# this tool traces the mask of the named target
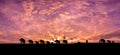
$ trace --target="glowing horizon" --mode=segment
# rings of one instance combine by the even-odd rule
[[[17,43],[19,42],[19,38],[23,38],[27,40],[30,39],[34,40],[38,40],[42,39],[46,40],[63,39],[64,35],[66,38],[66,39],[71,41],[72,42],[81,41],[90,40],[90,42],[99,42],[97,41],[101,38],[113,40],[117,42],[120,42],[120,2],[119,0],[0,0],[0,43]]]

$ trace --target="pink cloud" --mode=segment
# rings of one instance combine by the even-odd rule
[[[83,0],[74,0],[76,1],[70,0],[72,1],[66,0],[61,1],[63,2],[58,1],[54,1],[50,0],[48,1],[42,0],[38,0],[40,1],[22,1],[19,3],[12,2],[2,7],[0,12],[4,13],[6,17],[14,23],[9,23],[12,25],[16,27],[16,28],[17,29],[13,28],[9,30],[6,30],[6,33],[9,33],[6,37],[9,35],[13,36],[7,38],[8,41],[13,40],[18,41],[14,39],[18,39],[21,37],[28,39],[26,40],[30,39],[37,40],[41,38],[42,39],[50,40],[53,39],[62,39],[64,35],[69,41],[72,37],[73,38],[73,42],[87,39],[95,38],[97,39],[96,37],[102,34],[105,34],[115,30],[117,30],[119,29],[117,25],[117,28],[113,23],[120,23],[115,21],[113,22],[113,17],[109,16],[114,14],[110,14],[112,7],[109,11],[108,6],[105,6],[104,2],[108,2],[108,0],[97,0],[93,1]],[[95,41],[97,40],[93,40],[91,41]],[[115,16],[114,19],[115,17],[114,21],[116,18]],[[5,27],[8,28],[8,27],[9,26]],[[116,10],[118,9],[117,7]]]

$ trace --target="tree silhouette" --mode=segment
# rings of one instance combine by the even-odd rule
[[[63,44],[68,44],[68,41],[67,40],[63,40]]]
[[[107,43],[113,43],[109,40],[107,40]]]
[[[55,40],[55,44],[60,44],[60,40]]]
[[[46,41],[46,44],[50,44],[50,42],[48,41]]]
[[[105,43],[106,41],[104,39],[100,39],[99,42],[100,43]]]
[[[40,44],[45,44],[45,41],[44,40],[40,40]]]
[[[64,39],[66,39],[65,35],[63,38],[64,40],[63,39],[63,44],[68,44],[68,41]]]
[[[115,43],[113,40],[112,43]]]
[[[33,40],[28,40],[29,44],[33,44]]]
[[[54,44],[52,41],[50,44]]]
[[[25,39],[21,38],[20,37],[20,42],[21,44],[25,44]]]
[[[39,44],[39,42],[37,41],[35,41],[35,44]]]
[[[88,43],[88,40],[86,40],[86,43]]]

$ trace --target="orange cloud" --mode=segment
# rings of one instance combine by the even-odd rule
[[[0,36],[3,36],[5,34],[2,32],[0,32]]]
[[[40,11],[39,12],[40,15],[46,15],[44,14],[50,15],[55,13],[55,11],[65,6],[66,5],[59,2],[54,2],[56,3],[51,4],[51,6],[46,9],[44,9]]]

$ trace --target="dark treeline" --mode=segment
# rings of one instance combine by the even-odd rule
[[[29,40],[26,41],[24,38],[20,38],[19,41],[20,39],[20,44],[26,44],[27,41],[28,43],[29,44],[68,44],[68,40],[64,40],[66,39],[62,40],[54,40],[54,42],[53,42],[42,40],[37,41]],[[100,39],[98,43],[116,43],[114,41],[110,40]],[[78,42],[76,43],[72,43],[75,44],[80,44],[82,42]],[[89,39],[88,41],[87,39],[85,43],[89,43]]]
[[[54,40],[54,42],[53,42],[42,40],[37,41],[29,40],[26,41],[24,38],[20,38],[19,40],[21,44],[26,44],[27,41],[28,43],[29,44],[68,44],[68,41],[64,39],[65,40],[60,41],[62,40]],[[61,42],[62,42],[63,43],[61,43]]]

